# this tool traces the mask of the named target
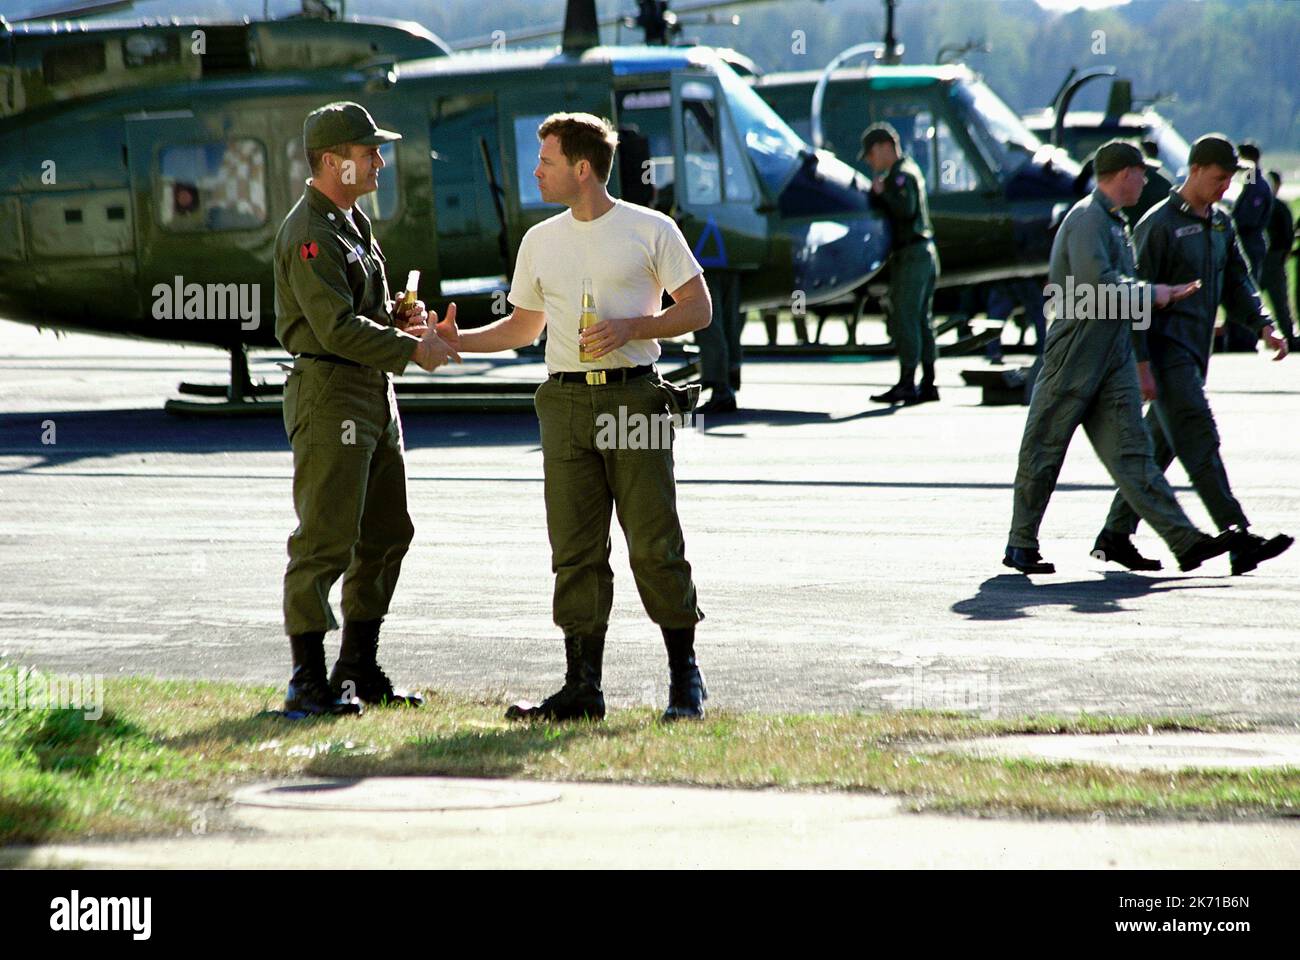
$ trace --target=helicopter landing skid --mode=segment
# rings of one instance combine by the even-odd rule
[[[409,412],[455,411],[460,412],[533,412],[533,398],[539,383],[532,380],[489,380],[452,376],[443,378],[400,381],[393,385],[402,410]],[[283,383],[252,382],[248,374],[246,349],[232,350],[232,372],[231,385],[181,383],[180,392],[194,396],[224,397],[224,400],[202,400],[170,399],[165,404],[165,412],[182,417],[244,417],[281,416]],[[698,358],[690,356],[685,363],[662,372],[664,379],[674,383],[687,382],[699,378]]]

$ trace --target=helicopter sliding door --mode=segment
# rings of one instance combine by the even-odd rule
[[[679,223],[700,264],[708,270],[748,271],[756,269],[763,261],[769,228],[766,216],[759,212],[776,206],[756,182],[722,90],[715,76],[707,74],[675,74],[672,78],[672,104],[673,162],[670,181],[659,190],[659,202],[674,208]]]
[[[273,343],[274,292],[268,265],[276,224],[268,206],[268,150],[263,140],[199,121],[189,110],[132,114],[125,119],[135,226],[138,282],[150,334],[176,340],[234,345],[240,342]]]

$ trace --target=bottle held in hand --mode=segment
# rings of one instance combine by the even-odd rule
[[[579,336],[585,330],[595,325],[599,322],[596,310],[593,281],[585,277],[582,281],[582,289],[581,310],[579,322]],[[580,344],[579,353],[579,358],[582,363],[592,362],[597,358],[593,356]]]

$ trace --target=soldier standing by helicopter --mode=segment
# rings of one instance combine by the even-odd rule
[[[871,190],[887,210],[893,231],[893,247],[890,259],[890,324],[900,363],[899,382],[886,392],[870,397],[875,402],[909,405],[940,400],[935,383],[936,346],[932,323],[933,293],[940,270],[923,177],[915,162],[902,154],[898,134],[890,124],[878,123],[863,131],[861,156],[875,172]],[[919,363],[923,372],[919,389],[914,377]]]

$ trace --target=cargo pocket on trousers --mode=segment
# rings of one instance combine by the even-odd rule
[[[561,384],[549,377],[538,388],[534,395],[534,406],[538,419],[542,450],[544,460],[568,460],[574,457],[572,434],[573,402]]]

